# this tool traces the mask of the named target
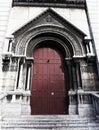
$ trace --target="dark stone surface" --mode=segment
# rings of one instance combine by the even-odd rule
[[[13,0],[13,2],[12,6],[33,6],[44,7],[48,6],[49,7],[70,7],[73,8],[71,7],[76,8],[84,8],[85,6],[85,0]]]

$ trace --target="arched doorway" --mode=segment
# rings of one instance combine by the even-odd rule
[[[32,72],[32,80],[31,97],[31,114],[33,115],[37,115],[54,114],[67,114],[68,104],[67,92],[66,85],[66,80],[64,72],[67,71],[63,68],[65,68],[63,64],[63,58],[60,52],[59,52],[55,49],[52,47],[46,47],[42,46],[44,47],[39,47],[35,49],[34,54],[34,62]]]

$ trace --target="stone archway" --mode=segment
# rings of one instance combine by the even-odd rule
[[[30,80],[32,76],[31,75],[31,66],[32,60],[34,63],[34,59],[33,52],[40,46],[48,46],[57,50],[61,50],[60,51],[63,56],[65,65],[68,71],[67,70],[68,76],[67,75],[68,86],[67,84],[68,91],[66,92],[69,92],[69,90],[73,90],[73,75],[76,75],[76,72],[78,75],[76,80],[76,84],[77,84],[75,88],[77,89],[78,86],[80,86],[79,69],[79,65],[77,65],[73,66],[72,61],[74,61],[74,58],[77,57],[84,57],[84,51],[85,51],[82,44],[82,36],[80,37],[75,34],[71,33],[66,30],[59,27],[53,26],[41,26],[43,27],[38,27],[29,31],[30,32],[25,32],[24,36],[21,36],[21,38],[16,37],[18,38],[15,39],[19,41],[18,42],[16,46],[12,49],[14,50],[16,54],[23,55],[26,57],[26,68],[27,72],[25,72],[26,74],[26,79],[28,79],[25,83],[25,89],[28,90],[32,88],[31,81]],[[43,43],[47,41],[53,41],[52,43],[50,42],[50,45],[48,44]],[[78,108],[77,107],[77,98],[75,98],[75,102],[76,102],[75,106],[76,106],[74,109]],[[22,65],[20,65],[20,68],[22,68]],[[64,112],[67,113],[68,110]],[[21,70],[22,69],[18,70],[21,71]],[[75,96],[74,94],[73,98]],[[70,104],[69,102],[68,104]],[[20,73],[19,74],[20,76]],[[65,75],[66,77],[66,74]],[[19,84],[19,81],[18,82]]]
[[[65,42],[62,44],[66,47],[67,46],[71,46],[73,53],[74,56],[84,56],[85,51],[82,44],[83,38],[82,36],[80,37],[57,26],[58,27],[54,26],[42,26],[35,28],[29,31],[30,32],[25,32],[24,36],[21,36],[23,37],[17,39],[16,37],[16,40],[18,40],[17,44],[15,44],[17,43],[13,44],[12,49],[13,52],[15,52],[15,54],[21,55],[25,55],[29,57],[33,56],[32,55],[32,54],[33,53],[29,54],[31,49],[36,45],[34,44],[38,44],[38,42],[40,42],[45,39],[47,38],[45,37],[54,37],[56,39],[60,39]]]
[[[50,37],[48,34],[45,38],[45,36],[39,37],[35,39],[32,39],[28,45],[27,49],[27,53],[26,53],[28,57],[29,57],[33,56],[34,62],[33,66],[35,67],[35,57],[34,53],[36,49],[41,47],[41,48],[45,47],[49,48],[47,47],[54,49],[58,51],[60,51],[60,53],[63,59],[64,63],[65,69],[67,69],[67,73],[65,70],[64,73],[64,78],[65,76],[64,81],[66,77],[66,79],[68,82],[68,84],[67,82],[65,86],[67,90],[68,91],[64,91],[64,92],[66,95],[63,97],[68,100],[66,101],[66,103],[64,99],[65,104],[60,106],[66,106],[61,108],[65,108],[61,112],[57,111],[52,112],[53,115],[54,114],[67,114],[69,110],[68,109],[69,100],[68,99],[69,99],[67,95],[69,91],[71,89],[73,89],[72,71],[72,66],[71,61],[73,57],[74,53],[73,55],[73,49],[71,45],[70,45],[68,41],[61,39],[61,37],[55,38],[57,37]],[[35,97],[30,96],[32,99],[31,99],[34,103],[32,104],[31,102],[31,114],[44,114],[43,112],[45,112],[45,114],[52,114],[51,113],[51,112],[49,113],[47,110],[47,113],[44,109],[41,111],[44,111],[40,113],[40,111],[38,110],[37,109],[37,107],[40,107],[39,104],[41,104],[41,102],[39,103],[40,102],[36,100]],[[33,80],[35,79],[32,79],[31,82],[32,82],[31,89],[32,90],[34,85],[33,84]],[[36,102],[38,102],[38,105],[37,104],[36,109],[35,107],[33,107]],[[49,59],[46,59],[46,63],[47,61]],[[46,106],[48,107],[48,103]],[[33,101],[33,98],[34,98],[34,101]],[[34,111],[33,108],[35,109]],[[42,66],[41,64],[40,66]],[[34,93],[33,95],[35,95]],[[49,98],[48,96],[47,98]],[[37,110],[36,112],[35,110],[36,110]],[[33,72],[32,73],[33,75]],[[33,94],[33,91],[32,92]],[[53,91],[52,92],[53,94]],[[51,92],[50,93],[51,95]]]
[[[15,38],[14,42],[12,44],[12,51],[14,54],[12,57],[12,61],[14,61],[13,59],[17,58],[17,63],[15,64],[17,67],[17,73],[16,80],[17,84],[16,85],[16,89],[27,91],[29,91],[29,97],[30,95],[30,89],[32,89],[31,80],[32,74],[31,76],[32,64],[34,67],[33,61],[35,64],[35,56],[33,52],[39,48],[39,47],[48,47],[56,50],[60,50],[60,53],[64,59],[64,63],[67,70],[67,74],[65,71],[65,76],[68,75],[66,79],[69,83],[65,85],[68,89],[69,90],[65,92],[68,92],[69,100],[68,107],[69,105],[69,114],[75,114],[79,113],[79,103],[78,99],[80,90],[84,88],[89,90],[90,86],[92,86],[91,84],[87,85],[86,83],[87,79],[83,80],[82,76],[85,72],[86,74],[88,69],[93,68],[92,64],[91,67],[88,62],[89,62],[93,62],[88,59],[90,57],[87,57],[88,49],[89,44],[85,43],[85,39],[84,38],[86,35],[78,28],[74,26],[70,23],[51,10],[48,9],[48,10],[35,19],[34,19],[21,28],[15,32],[13,34]],[[52,42],[49,47],[48,44],[45,45],[44,41],[50,41]],[[29,105],[28,102],[29,100],[29,104],[30,102],[29,98],[26,98],[27,100],[28,107],[30,107],[30,103]],[[48,20],[48,16],[50,16],[51,20],[52,21],[46,21]],[[89,47],[89,51],[90,53],[90,49]],[[49,62],[48,58],[47,61]],[[88,77],[88,73],[87,76],[85,77]],[[67,113],[67,111],[64,112]]]

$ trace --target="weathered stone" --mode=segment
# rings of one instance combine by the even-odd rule
[[[91,1],[91,0],[72,0],[67,0],[63,1],[55,0],[51,2],[44,0],[37,1],[35,0],[22,0],[21,3],[17,0],[13,0],[14,4],[11,0],[4,0],[0,2],[0,130],[51,130],[49,129],[56,130],[99,130],[99,97],[97,93],[99,93],[99,83],[97,70],[96,65],[99,67],[98,63],[99,55],[98,56],[99,48],[98,41],[99,41],[97,28],[98,22],[98,17],[99,10],[97,12],[98,0]],[[41,45],[43,41],[53,41],[53,46],[50,42],[44,47],[50,47],[55,49],[63,54],[62,61],[64,67],[64,71],[66,79],[66,89],[68,106],[68,115],[60,116],[61,115],[41,116],[31,116],[31,110],[30,101],[32,85],[31,81],[32,77],[32,70],[34,62],[33,54],[35,49],[42,46]],[[10,39],[13,33],[13,40]],[[23,5],[23,7],[20,6]]]

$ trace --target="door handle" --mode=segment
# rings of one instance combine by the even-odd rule
[[[47,62],[48,63],[51,61],[48,59]]]
[[[51,95],[54,96],[56,94],[53,92],[51,92]]]

